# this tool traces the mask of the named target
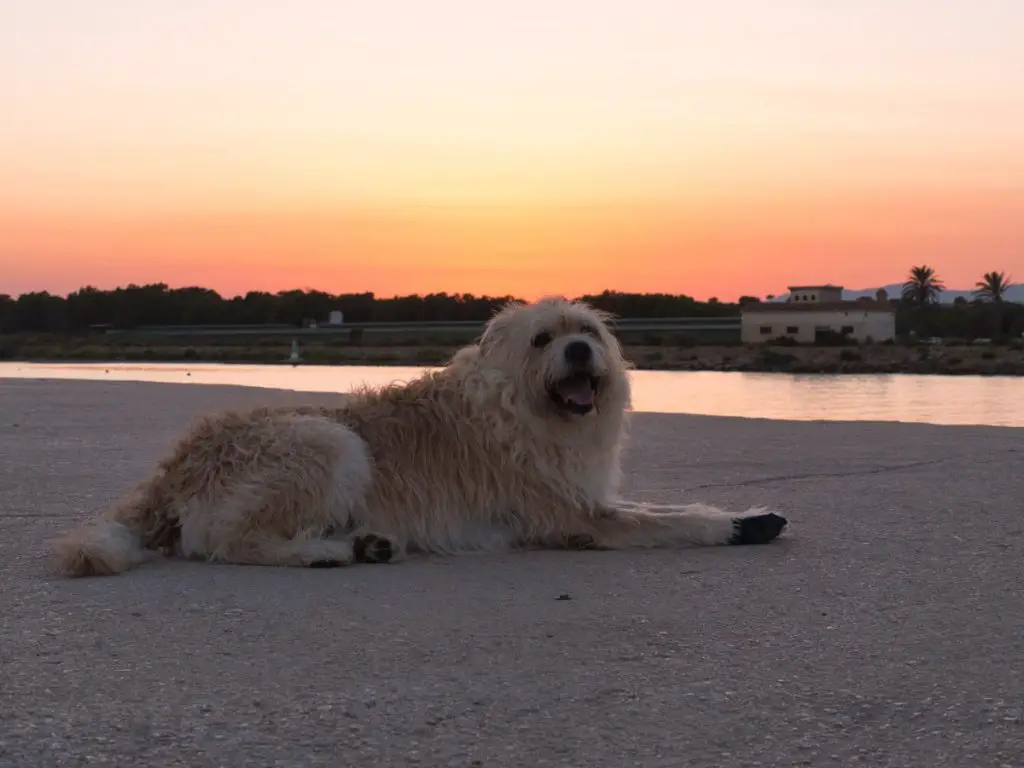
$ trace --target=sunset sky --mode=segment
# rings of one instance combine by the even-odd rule
[[[0,6],[0,294],[151,282],[212,287],[223,293],[313,287],[334,292],[373,291],[380,295],[440,291],[538,296],[612,290],[683,292],[701,298],[784,292],[786,284],[828,281],[859,289],[901,280],[912,263],[931,263],[950,287],[967,288],[992,268],[1024,279],[1024,7],[1022,0],[702,0],[519,0],[499,3],[486,0],[177,0],[34,0]]]

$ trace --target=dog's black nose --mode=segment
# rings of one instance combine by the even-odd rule
[[[590,361],[592,356],[592,349],[586,341],[576,340],[571,342],[565,347],[564,354],[567,361],[577,365],[586,363]]]

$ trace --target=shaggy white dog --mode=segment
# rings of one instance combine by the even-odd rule
[[[602,313],[582,304],[550,297],[531,305],[510,305],[491,319],[478,343],[461,349],[446,367],[405,384],[352,393],[339,407],[265,407],[217,414],[197,420],[156,472],[103,517],[68,533],[56,543],[59,570],[68,575],[114,574],[132,568],[157,552],[229,563],[289,566],[321,566],[398,560],[406,552],[453,553],[523,547],[613,548],[765,543],[779,536],[787,519],[756,509],[739,516],[702,504],[651,507],[616,499],[626,415],[630,402],[628,367]]]

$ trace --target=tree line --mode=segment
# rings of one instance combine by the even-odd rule
[[[938,303],[941,294],[946,290],[943,280],[932,266],[925,264],[911,268],[902,286],[901,298],[902,302],[917,306]],[[976,282],[974,290],[975,301],[1002,304],[1009,289],[1015,283],[1002,271],[985,272],[980,280]],[[969,302],[962,296],[955,299],[954,303],[962,305]]]
[[[517,297],[438,293],[379,299],[373,293],[333,294],[316,290],[290,290],[273,293],[254,291],[227,299],[215,291],[198,287],[171,288],[163,283],[120,287],[108,291],[87,286],[64,297],[46,292],[23,293],[16,298],[0,293],[0,332],[78,334],[105,326],[122,329],[162,325],[281,324],[300,326],[327,323],[331,311],[341,310],[345,323],[449,321],[486,321],[502,306]],[[728,316],[738,314],[738,305],[710,300],[704,303],[684,295],[658,294],[635,294],[606,291],[600,294],[578,297],[620,317]]]
[[[16,297],[0,294],[0,333],[84,334],[103,327],[127,329],[158,325],[217,325],[284,324],[298,327],[327,321],[331,311],[340,309],[346,323],[381,322],[467,321],[484,322],[513,297],[439,293],[381,298],[372,293],[336,294],[315,290],[288,290],[275,293],[252,291],[241,296],[224,297],[215,291],[199,287],[171,288],[162,282],[103,290],[88,286],[64,296],[43,292],[26,293]],[[938,298],[945,288],[934,268],[926,265],[912,267],[903,285],[902,296],[891,300],[897,305],[897,334],[954,338],[1020,338],[1024,330],[1024,305],[1003,301],[1011,281],[1003,272],[988,272],[977,283],[973,302],[958,298],[954,304],[938,304]],[[714,299],[703,302],[682,294],[652,293],[643,294],[608,291],[578,297],[621,318],[736,317],[745,303],[761,301],[757,296],[743,296],[735,304]]]
[[[1013,282],[1004,271],[988,271],[974,285],[973,301],[959,295],[951,304],[939,305],[940,296],[946,289],[943,281],[933,266],[924,264],[911,267],[903,284],[896,319],[897,333],[901,335],[913,333],[922,338],[931,337],[974,339],[985,338],[1001,341],[1020,338],[1024,332],[1024,304],[1006,302],[1006,295]]]

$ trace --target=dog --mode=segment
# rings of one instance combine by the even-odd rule
[[[609,326],[610,316],[584,303],[553,296],[533,303],[510,303],[493,316],[476,342],[459,350],[445,366],[406,383],[354,390],[337,407],[269,406],[227,411],[198,418],[150,476],[101,517],[65,534],[55,543],[58,571],[71,577],[125,572],[160,554],[233,564],[321,567],[402,561],[409,553],[452,554],[526,548],[621,549],[631,547],[764,544],[778,537],[788,523],[782,516],[757,507],[737,515],[705,504],[649,505],[619,500],[620,463],[631,405],[630,369]]]

